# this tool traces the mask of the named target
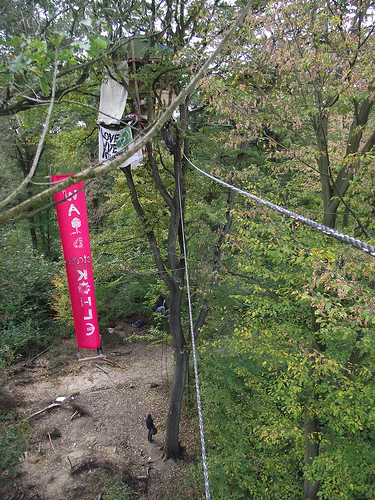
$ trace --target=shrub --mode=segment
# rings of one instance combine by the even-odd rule
[[[25,247],[20,251],[9,245],[0,248],[0,259],[7,264],[0,267],[0,364],[8,364],[15,356],[24,354],[32,347],[44,346],[55,331],[53,319],[53,314],[50,303],[52,289],[51,276],[54,265],[46,260],[43,256],[34,254],[31,248]]]
[[[26,447],[26,439],[27,435],[25,423],[20,423],[15,425],[14,425],[7,428],[1,432],[0,441],[0,477],[6,471],[8,471],[9,475],[13,476],[16,467],[19,463],[19,459]]]

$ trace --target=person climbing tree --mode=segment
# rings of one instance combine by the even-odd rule
[[[162,293],[158,298],[153,308],[151,309],[155,312],[161,312],[165,318],[169,313],[169,309],[167,307],[167,305],[165,297]]]

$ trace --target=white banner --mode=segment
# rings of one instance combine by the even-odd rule
[[[108,80],[101,85],[101,91],[99,111],[99,115],[97,121],[98,124],[113,125],[119,125],[123,115],[126,105],[128,92],[121,84],[109,77]]]
[[[132,142],[133,138],[131,129],[128,125],[124,129],[114,131],[101,126],[98,127],[99,142],[99,161],[101,162],[109,159],[118,152],[118,149],[122,148],[126,151],[126,146]],[[133,169],[140,164],[144,157],[146,151],[140,149],[127,160],[118,167],[121,168],[130,165]]]

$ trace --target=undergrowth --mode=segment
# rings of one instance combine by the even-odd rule
[[[105,493],[102,496],[103,500],[132,500],[134,497],[133,493],[130,487],[123,482],[119,476],[112,477],[105,473],[103,473],[103,488],[105,489]]]
[[[159,325],[151,325],[146,329],[145,327],[144,331],[141,327],[139,334],[138,332],[131,335],[128,339],[130,341],[146,340],[152,342],[153,344],[166,343],[171,343],[171,335],[168,327],[168,332],[165,328],[161,329]]]
[[[1,431],[0,442],[0,478],[13,478],[17,468],[21,454],[25,451],[27,442],[27,423],[23,421],[24,422],[13,423],[9,421],[13,419],[10,414],[2,414],[0,417],[0,427]]]

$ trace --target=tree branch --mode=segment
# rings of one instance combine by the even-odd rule
[[[166,188],[162,182],[157,164],[154,158],[152,151],[152,146],[149,142],[146,146],[150,163],[152,170],[154,180],[157,188],[163,198],[165,202],[170,209],[172,206],[172,199]]]
[[[51,99],[45,122],[43,127],[43,131],[40,138],[35,156],[31,167],[29,172],[20,185],[8,196],[0,203],[0,210],[7,205],[17,197],[17,196],[29,182],[32,178],[37,168],[42,151],[46,135],[48,130],[54,104],[55,100],[57,70],[58,60],[56,51],[55,58],[54,71],[53,76],[53,80],[51,92]]]
[[[137,214],[141,220],[146,232],[147,237],[154,256],[155,260],[158,270],[162,275],[164,279],[169,275],[165,267],[155,235],[152,229],[150,229],[147,218],[143,209],[140,203],[136,190],[130,168],[125,167],[121,169],[125,175],[130,192],[133,206]]]

